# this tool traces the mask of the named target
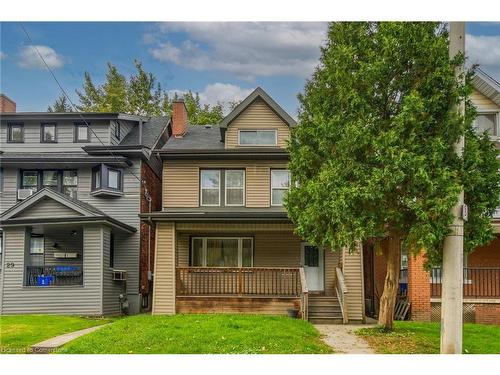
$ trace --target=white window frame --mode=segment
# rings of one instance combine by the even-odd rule
[[[30,243],[29,247],[30,255],[43,255],[45,251],[44,244],[45,246],[45,239],[44,235],[36,235],[32,234],[34,235],[30,235]],[[42,240],[42,245],[41,252],[34,252],[32,246],[32,240],[35,238],[41,238]]]
[[[254,238],[249,236],[236,237],[228,236],[191,236],[191,242],[190,261],[191,267],[199,268],[215,268],[211,266],[209,267],[207,265],[207,239],[213,239],[218,240],[223,239],[238,240],[238,268],[249,268],[254,267]],[[243,248],[242,244],[245,239],[251,240],[252,252],[251,261],[251,265],[243,267],[242,264],[242,248]],[[194,242],[197,238],[202,240],[202,266],[192,266],[193,262],[193,254]],[[231,267],[218,267],[221,268],[233,268]]]
[[[291,181],[291,177],[290,170],[286,169],[283,169],[275,168],[270,170],[270,196],[271,206],[278,206],[282,207],[284,205],[282,204],[274,203],[273,200],[273,190],[276,189],[281,190],[285,190],[285,188],[281,188],[275,187],[273,189],[273,171],[287,171],[289,175],[289,184],[288,191],[290,191],[292,183]]]
[[[496,139],[500,139],[500,111],[490,110],[483,110],[481,111],[477,111],[477,116],[484,115],[495,115],[494,134],[490,135],[491,138]],[[476,131],[475,127],[474,128]]]
[[[246,202],[246,173],[245,169],[228,169],[224,171],[224,179],[225,201],[225,205],[228,206],[245,206]],[[241,188],[239,187],[228,187],[227,178],[228,171],[229,172],[242,172],[243,174],[243,184]],[[242,203],[240,204],[228,204],[228,189],[231,190],[241,190],[243,191],[242,198]]]
[[[238,145],[244,147],[276,147],[278,143],[278,134],[277,129],[239,129],[238,132]],[[274,144],[268,144],[264,145],[260,144],[241,144],[241,133],[244,132],[273,132],[274,134]]]
[[[211,207],[221,206],[221,170],[215,169],[201,169],[200,172],[199,192],[200,196],[200,206],[213,206]],[[216,204],[204,204],[203,201],[203,193],[202,195],[203,189],[203,172],[205,172],[206,171],[213,171],[217,172],[219,177],[218,196],[218,203]]]

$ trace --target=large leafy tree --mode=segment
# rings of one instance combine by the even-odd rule
[[[474,115],[471,104],[467,101],[465,118],[458,115],[455,108],[468,95],[470,88],[468,76],[464,84],[454,76],[454,68],[463,62],[463,55],[450,61],[448,53],[448,35],[444,25],[437,23],[333,23],[329,24],[326,44],[321,49],[320,62],[300,99],[299,126],[294,130],[289,144],[291,173],[297,183],[291,190],[286,201],[289,215],[297,227],[298,234],[308,241],[331,249],[354,248],[359,241],[389,239],[386,249],[387,271],[380,307],[379,323],[391,330],[399,273],[400,242],[416,253],[424,249],[429,265],[440,264],[443,242],[452,221],[450,210],[463,186],[470,213],[466,228],[466,250],[491,240],[490,216],[499,199],[500,189],[496,151],[484,135],[475,135],[471,125]],[[464,161],[455,154],[454,145],[464,130],[467,137]]]

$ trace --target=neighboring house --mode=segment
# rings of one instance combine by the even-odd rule
[[[148,118],[117,113],[1,113],[0,136],[1,151],[0,156],[0,240],[0,314],[35,313],[101,315],[139,312],[149,308],[151,285],[154,244],[154,232],[147,223],[140,223],[139,214],[160,209],[161,195],[161,162],[152,152],[157,148],[161,148],[168,138],[169,118]],[[12,108],[10,99],[5,108]]]
[[[174,103],[172,136],[158,153],[163,161],[163,204],[161,212],[140,215],[146,221],[152,220],[156,226],[156,251],[153,302],[153,314],[168,314],[198,312],[235,312],[281,314],[297,312],[300,316],[317,321],[363,321],[362,251],[352,253],[318,248],[303,241],[293,233],[294,228],[283,206],[283,199],[292,182],[287,166],[288,155],[285,149],[290,131],[297,124],[280,106],[261,89],[257,88],[228,115],[220,124],[211,126],[187,125],[186,109],[182,101]]]
[[[500,206],[492,217],[495,239],[487,245],[478,248],[464,258],[464,321],[500,324]],[[403,252],[401,256],[401,288],[411,303],[411,319],[440,321],[441,291],[442,274],[439,268],[434,269],[429,273],[423,269],[424,257],[420,256],[415,258]],[[496,145],[500,150],[500,83],[482,71],[478,69],[473,81],[474,90],[470,98],[478,113],[475,124],[479,131],[487,131]],[[365,302],[367,310],[367,315],[374,316],[378,315],[378,303],[383,290],[386,268],[386,260],[384,256],[373,251],[373,246],[366,244],[364,248],[364,268]]]

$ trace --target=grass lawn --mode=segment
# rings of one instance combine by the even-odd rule
[[[362,328],[355,333],[364,338],[377,353],[386,354],[438,354],[440,350],[440,323],[416,322],[395,322],[395,329],[391,332],[386,332],[379,328]],[[463,349],[464,353],[477,354],[500,354],[500,326],[473,324],[464,324],[463,337]]]
[[[88,318],[73,316],[33,315],[19,315],[15,316],[0,316],[0,353],[11,354],[28,352],[31,345],[62,334],[94,326],[106,323],[111,319],[93,318]]]
[[[206,314],[204,315],[185,315],[163,316],[137,315],[118,320],[111,325],[66,344],[58,353],[167,353],[174,354],[194,353],[198,354],[249,353],[330,353],[331,349],[320,340],[320,334],[309,322],[285,317],[249,315]]]

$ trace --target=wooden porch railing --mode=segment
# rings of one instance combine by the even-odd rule
[[[308,288],[304,270],[302,267],[299,270],[300,277],[301,291],[301,292],[300,315],[303,320],[308,320]]]
[[[180,296],[227,295],[232,296],[238,296],[242,295],[255,296],[300,297],[302,290],[299,268],[264,268],[250,267],[246,268],[218,267],[178,267],[176,270],[176,294]]]
[[[347,289],[342,271],[339,267],[336,267],[336,291],[340,306],[342,315],[342,319],[344,324],[348,323],[348,313],[346,303],[346,295],[348,291]]]

